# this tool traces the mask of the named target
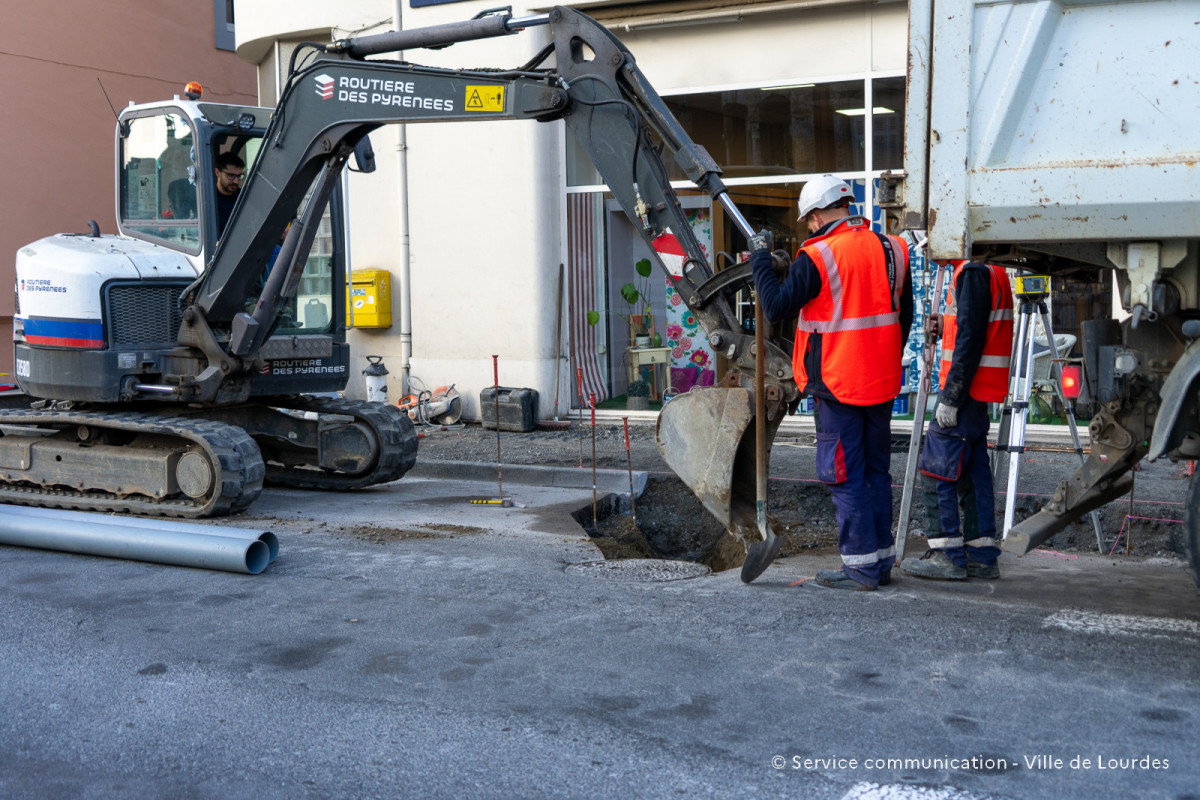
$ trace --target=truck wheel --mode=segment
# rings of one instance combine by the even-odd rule
[[[1200,588],[1200,473],[1193,473],[1189,483],[1185,521],[1184,537],[1188,560],[1193,579]]]

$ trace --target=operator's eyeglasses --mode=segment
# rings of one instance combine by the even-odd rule
[[[244,173],[234,173],[227,171],[222,170],[221,173],[223,175],[229,180],[234,181],[242,181],[245,177]]]

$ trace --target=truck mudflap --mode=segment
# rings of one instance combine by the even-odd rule
[[[1163,383],[1161,393],[1161,406],[1156,420],[1147,457],[1151,462],[1180,446],[1189,432],[1189,426],[1178,425],[1188,405],[1196,400],[1196,384],[1200,374],[1200,341],[1193,341]]]
[[[710,513],[747,547],[762,540],[756,519],[756,474],[754,393],[745,387],[698,387],[677,396],[664,405],[657,422],[656,443],[665,462],[693,492]],[[770,445],[783,418],[782,403],[768,400],[765,463],[769,464]]]

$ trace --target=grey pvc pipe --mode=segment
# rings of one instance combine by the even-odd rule
[[[85,512],[55,511],[53,515],[28,514],[23,512],[47,510],[22,508],[20,513],[13,513],[8,506],[0,510],[0,543],[28,547],[250,574],[260,574],[271,561],[269,546],[261,540],[174,530],[170,521],[144,520],[159,523],[152,527],[125,524],[100,521],[98,515]]]
[[[221,526],[203,523],[147,518],[117,516],[98,512],[86,512],[0,504],[0,514],[14,513],[47,519],[77,519],[82,513],[90,521],[94,523],[159,530],[166,528],[178,532],[262,541],[268,547],[271,563],[277,558],[280,547],[278,538],[273,532],[247,528]]]

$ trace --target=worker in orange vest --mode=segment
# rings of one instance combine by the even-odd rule
[[[987,451],[989,421],[987,404],[1003,402],[1008,392],[1009,367],[1013,342],[1013,298],[1007,274],[1000,266],[956,261],[946,312],[941,317],[940,393],[919,466],[924,491],[926,528],[929,550],[922,558],[904,562],[902,570],[917,577],[943,580],[994,579],[999,577],[993,481]],[[960,502],[964,513],[960,531]]]
[[[831,174],[806,182],[798,199],[799,215],[812,237],[804,243],[782,279],[776,274],[771,235],[765,231],[751,238],[751,262],[755,285],[766,316],[774,322],[799,314],[792,369],[804,392],[815,398],[818,424],[816,477],[830,486],[836,510],[842,570],[819,570],[816,583],[831,588],[870,590],[889,583],[895,559],[890,466],[890,426],[892,406],[902,382],[901,352],[912,322],[913,305],[907,246],[898,238],[874,232],[868,219],[850,215],[851,187]]]

